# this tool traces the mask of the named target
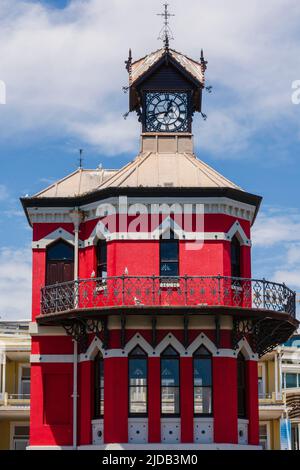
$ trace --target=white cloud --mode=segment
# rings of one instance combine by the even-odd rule
[[[5,200],[9,197],[9,193],[7,187],[5,185],[1,184],[0,185],[0,201],[4,201]]]
[[[0,251],[0,316],[1,320],[24,319],[29,319],[31,316],[30,307],[31,309],[31,252],[30,248],[19,249],[7,248],[2,248]]]
[[[300,213],[296,211],[285,209],[287,210],[282,209],[281,211],[269,209],[269,210],[262,212],[258,217],[253,229],[252,238],[255,246],[262,247],[271,247],[279,244],[283,244],[300,242]]]
[[[128,79],[124,64],[130,46],[136,59],[159,47],[157,36],[162,21],[154,14],[161,10],[162,1],[132,0],[72,0],[68,8],[61,10],[50,9],[40,4],[17,0],[1,0],[0,32],[1,79],[7,84],[7,105],[1,108],[0,137],[9,138],[23,132],[34,137],[41,129],[44,135],[59,133],[82,138],[102,150],[117,153],[134,150],[136,143],[137,120],[121,123],[121,114],[127,111],[128,99],[121,91]],[[295,108],[291,103],[292,81],[299,79],[298,60],[300,52],[298,28],[300,17],[299,0],[253,0],[247,3],[236,0],[212,0],[208,2],[172,0],[171,7],[177,16],[171,21],[176,39],[171,46],[198,59],[202,46],[209,61],[207,76],[214,89],[212,98],[205,97],[204,103],[209,119],[201,131],[203,135],[202,147],[219,155],[229,148],[231,154],[245,149],[256,132],[284,119],[300,131]],[[114,140],[112,147],[107,144],[112,135]]]

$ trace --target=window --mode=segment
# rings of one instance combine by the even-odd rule
[[[290,373],[286,373],[286,388],[297,388],[298,386],[298,378],[297,374]]]
[[[179,373],[179,356],[177,352],[170,346],[161,354],[161,409],[162,415],[173,416],[180,416],[180,405],[179,386],[180,382]]]
[[[259,425],[259,442],[263,449],[264,450],[269,450],[269,438],[268,429],[268,425],[263,423]]]
[[[212,415],[212,360],[211,355],[207,349],[203,345],[194,353],[194,415],[203,415],[208,416]]]
[[[97,277],[100,278],[106,278],[107,276],[107,244],[105,240],[99,240],[98,244],[97,245]]]
[[[138,346],[129,354],[129,414],[135,416],[139,415],[143,416],[147,415],[147,354]]]
[[[94,414],[94,418],[97,419],[103,418],[104,414],[104,363],[102,354],[99,352],[95,359],[94,363],[95,393]]]
[[[239,353],[237,361],[237,368],[238,390],[238,417],[241,418],[246,418],[246,366],[246,362],[242,353]]]
[[[165,239],[161,238],[160,243],[160,276],[175,277],[179,276],[179,243],[178,239],[175,239],[174,232],[170,231],[170,239]]]
[[[74,280],[74,247],[62,240],[60,240],[50,245],[47,249],[47,256],[46,279],[46,285],[51,286],[57,283],[63,283],[68,282]]]
[[[23,425],[15,424],[14,426],[13,424],[12,445],[12,450],[26,450],[26,448],[29,444],[29,425]]]
[[[73,246],[61,240],[57,242],[48,247],[47,252],[47,260],[50,261],[73,261],[74,259],[74,250]]]
[[[238,238],[234,236],[231,243],[231,276],[233,277],[240,278],[241,276],[241,253],[240,244]]]
[[[21,366],[20,388],[20,393],[23,398],[28,399],[29,399],[30,395],[30,367]]]

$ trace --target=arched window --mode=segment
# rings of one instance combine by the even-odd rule
[[[238,391],[238,417],[241,418],[246,418],[247,414],[246,403],[246,362],[244,357],[242,353],[239,353],[237,360],[237,375],[238,385],[237,383]]]
[[[101,352],[99,352],[94,361],[94,398],[95,396],[94,404],[94,418],[97,419],[103,418],[104,414],[104,361]]]
[[[197,416],[212,416],[212,357],[209,351],[202,345],[194,354],[193,362],[194,368],[194,414]]]
[[[179,240],[175,238],[174,232],[172,230],[170,233],[170,239],[166,239],[160,238],[160,276],[175,277],[179,276]]]
[[[241,276],[241,250],[240,243],[237,237],[235,236],[234,236],[231,243],[231,276],[233,277],[240,278]]]
[[[161,356],[161,412],[163,416],[180,416],[180,385],[179,362],[180,361],[179,354],[170,346],[168,346]]]
[[[147,400],[148,372],[147,355],[141,347],[137,346],[129,355],[129,414],[136,416],[138,415],[143,416],[147,415]]]
[[[107,245],[106,240],[99,240],[97,244],[97,277],[100,278],[106,278],[107,276]]]
[[[58,283],[62,283],[72,281],[74,278],[74,247],[68,243],[62,240],[60,240],[50,245],[47,249],[46,264],[46,285],[52,285]]]

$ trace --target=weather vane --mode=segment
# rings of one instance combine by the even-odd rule
[[[164,18],[164,24],[160,32],[158,39],[163,41],[165,48],[168,49],[170,41],[174,39],[172,31],[169,25],[169,18],[176,15],[169,13],[168,9],[169,5],[166,1],[163,6],[164,6],[164,12],[156,15]]]

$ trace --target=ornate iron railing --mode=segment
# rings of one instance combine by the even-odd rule
[[[188,276],[171,278],[154,276],[148,277],[138,277],[122,276],[118,277],[83,279],[76,281],[44,287],[41,291],[41,314],[51,314],[72,311],[79,309],[100,309],[114,307],[208,307],[216,306],[235,307],[247,309],[261,309],[285,313],[295,318],[296,314],[296,294],[284,284],[275,283],[264,280],[236,278],[217,276],[195,277]]]

